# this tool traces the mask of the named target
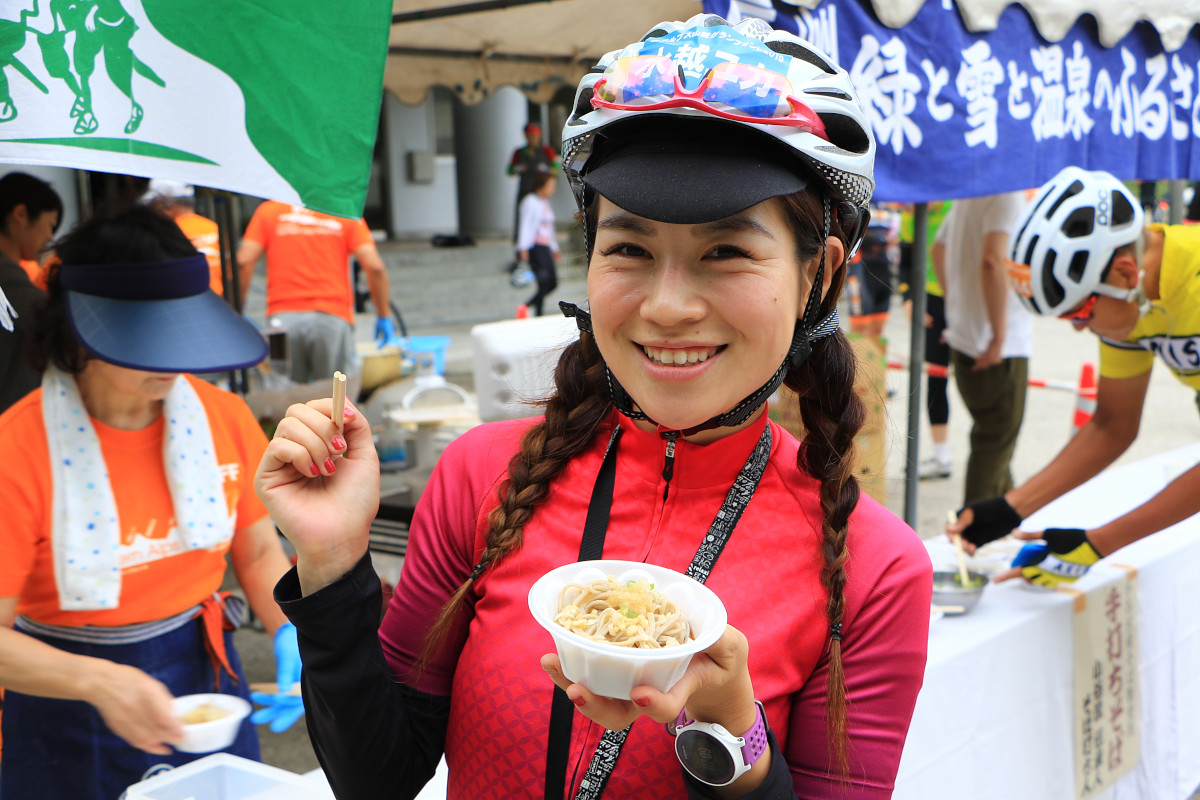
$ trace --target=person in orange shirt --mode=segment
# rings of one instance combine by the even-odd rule
[[[46,291],[46,274],[48,270],[48,265],[44,265],[35,259],[22,259],[18,263],[28,276],[32,284],[43,291]]]
[[[0,684],[6,688],[3,718],[4,755],[0,793],[6,800],[30,798],[115,798],[154,769],[181,765],[200,756],[171,750],[183,734],[171,697],[212,691],[248,697],[248,686],[231,636],[245,605],[220,591],[228,558],[250,607],[276,639],[277,666],[292,664],[281,684],[299,679],[295,634],[271,596],[272,585],[289,566],[272,521],[253,491],[252,476],[268,442],[243,400],[183,373],[237,369],[257,364],[267,354],[264,337],[208,289],[208,265],[169,218],[143,205],[83,222],[55,247],[61,262],[50,269],[47,301],[34,320],[31,348],[44,371],[41,385],[0,416],[0,444],[15,456],[0,461],[0,648]],[[245,720],[228,752],[258,758],[256,729]]]
[[[348,258],[355,257],[364,270],[377,316],[375,338],[383,344],[396,335],[390,312],[390,296],[386,267],[364,221],[341,218],[275,201],[266,201],[257,208],[246,230],[237,255],[243,297],[247,296],[255,267],[265,252],[267,267],[267,326],[287,330],[291,379],[299,384],[330,377],[335,370],[350,373],[355,362],[353,293]]]
[[[12,172],[0,179],[0,413],[38,386],[40,375],[27,363],[25,345],[34,311],[45,296],[22,262],[37,262],[59,225],[63,209],[61,199],[49,183],[26,173]]]
[[[151,180],[147,192],[142,196],[142,201],[150,204],[174,220],[195,248],[206,257],[210,272],[210,288],[219,296],[223,296],[224,290],[219,245],[219,231],[217,223],[195,212],[194,207],[194,187],[190,184],[172,180],[155,178]]]

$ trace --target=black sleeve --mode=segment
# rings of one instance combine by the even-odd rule
[[[739,800],[795,800],[792,777],[787,763],[772,731],[768,731],[769,746],[772,756],[771,764],[767,777],[757,788],[742,796]],[[722,800],[722,795],[717,793],[716,788],[698,781],[681,768],[681,771],[688,794],[689,800]]]
[[[283,576],[275,587],[275,599],[296,627],[303,666],[302,685],[306,722],[317,757],[338,800],[415,798],[434,773],[443,752],[451,698],[423,693],[396,681],[388,669],[377,634],[383,601],[380,583],[367,553],[345,577],[312,594],[302,598],[295,567]]]

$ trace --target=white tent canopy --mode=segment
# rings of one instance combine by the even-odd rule
[[[698,0],[541,0],[535,3],[519,0],[448,5],[445,0],[396,0],[384,86],[404,103],[419,104],[433,85],[451,87],[464,102],[477,103],[501,85],[515,85],[536,102],[545,102],[563,86],[574,88],[580,78],[604,53],[638,39],[660,20],[685,19],[701,11]]]

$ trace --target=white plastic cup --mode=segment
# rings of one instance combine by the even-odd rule
[[[726,611],[719,597],[704,585],[682,574],[660,566],[636,562],[597,560],[568,564],[550,571],[533,583],[528,596],[530,610],[534,617],[553,637],[564,676],[597,695],[628,700],[633,687],[645,685],[667,693],[686,671],[693,655],[711,646],[724,632],[727,622]],[[605,579],[612,575],[620,582],[642,579],[652,584],[678,607],[690,624],[693,638],[683,644],[656,649],[624,647],[588,638],[567,629],[553,621],[559,610],[560,593],[565,586]]]
[[[189,724],[183,723],[184,739],[173,747],[178,751],[192,753],[207,753],[221,750],[230,746],[235,741],[242,722],[252,711],[252,705],[243,698],[233,695],[212,693],[185,695],[173,699],[173,714],[179,719],[197,707],[207,703],[228,712],[225,716],[206,722]]]

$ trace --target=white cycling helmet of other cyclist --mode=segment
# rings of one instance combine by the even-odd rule
[[[1105,280],[1115,252],[1118,248],[1139,243],[1143,234],[1144,214],[1137,200],[1123,183],[1107,172],[1067,167],[1046,183],[1026,206],[1014,227],[1010,246],[1008,270],[1010,284],[1029,311],[1042,315],[1063,316],[1097,293],[1128,300],[1132,298],[1132,292],[1107,286]]]

